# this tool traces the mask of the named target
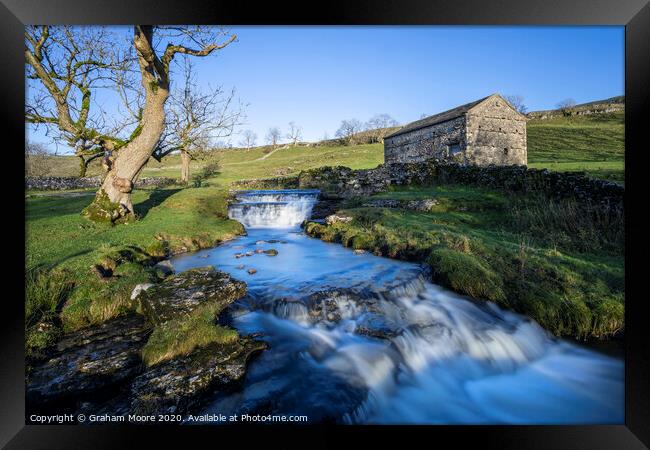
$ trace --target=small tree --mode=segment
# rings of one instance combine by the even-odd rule
[[[242,139],[240,143],[241,146],[246,147],[247,150],[249,150],[254,146],[255,146],[257,138],[257,134],[252,130],[248,129],[243,131],[242,135]]]
[[[576,102],[573,98],[568,98],[558,102],[557,106],[565,116],[569,114],[571,109],[576,106]]]
[[[268,131],[266,137],[267,142],[274,148],[276,147],[279,141],[281,136],[281,132],[279,128],[277,127],[271,127]]]
[[[53,167],[49,153],[44,145],[40,143],[26,142],[25,145],[25,176],[38,177],[44,177],[50,174]]]
[[[505,100],[509,102],[516,110],[522,114],[526,114],[527,111],[527,107],[524,103],[524,97],[520,95],[507,95],[509,96],[505,96]]]
[[[295,122],[290,122],[289,125],[289,130],[286,136],[291,142],[293,146],[296,146],[298,141],[303,138],[302,137],[302,127],[296,125]]]
[[[209,162],[192,177],[193,187],[198,188],[203,186],[206,180],[218,174],[221,166],[219,161],[215,161]]]
[[[388,128],[397,126],[398,122],[389,115],[384,113],[385,114],[378,114],[374,116],[367,122],[366,126],[371,142],[383,142],[383,139],[387,133]]]
[[[231,136],[235,127],[240,124],[243,113],[243,106],[234,100],[235,93],[234,89],[226,94],[221,87],[211,88],[202,91],[197,85],[193,65],[187,56],[184,60],[184,74],[183,87],[172,91],[167,104],[166,127],[162,137],[152,156],[160,162],[162,158],[176,151],[180,152],[181,158],[181,183],[189,183],[190,161],[202,158],[216,139]]]
[[[336,137],[343,139],[346,145],[350,145],[353,143],[355,135],[362,130],[362,124],[359,120],[355,119],[349,119],[342,121],[340,126],[336,133]]]

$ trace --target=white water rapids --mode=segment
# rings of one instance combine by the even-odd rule
[[[355,254],[349,249],[305,236],[297,226],[308,217],[317,198],[318,191],[245,191],[237,195],[238,203],[231,206],[230,215],[247,226],[248,235],[207,250],[174,258],[173,263],[177,271],[209,264],[247,282],[250,293],[230,310],[231,324],[242,334],[256,334],[270,346],[250,364],[241,391],[217,394],[205,412],[227,414],[306,414],[313,422],[432,424],[535,424],[624,423],[623,361],[552,337],[533,321],[488,302],[475,302],[428,282],[426,270],[416,264],[387,259],[368,254]],[[277,249],[277,257],[255,251]]]

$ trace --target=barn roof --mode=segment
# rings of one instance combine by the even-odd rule
[[[416,130],[454,119],[463,115],[470,110],[470,109],[496,94],[491,95],[480,99],[454,108],[416,121],[409,123],[393,133],[389,134],[384,138],[387,138],[399,135]]]

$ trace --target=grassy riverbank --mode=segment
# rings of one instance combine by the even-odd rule
[[[558,202],[527,196],[515,196],[473,187],[448,185],[442,186],[401,188],[372,197],[405,200],[435,198],[440,202],[427,213],[403,209],[359,207],[359,202],[349,202],[340,213],[353,217],[351,222],[326,225],[311,222],[305,227],[308,234],[329,241],[399,259],[427,262],[431,267],[436,281],[462,294],[479,299],[486,299],[531,317],[556,335],[586,338],[610,336],[623,328],[624,296],[623,215],[606,216],[598,211],[585,211],[570,201]]]
[[[64,196],[31,196],[26,199],[26,259],[28,268],[26,313],[27,347],[41,348],[56,339],[61,331],[72,331],[91,324],[97,324],[135,308],[130,296],[134,286],[140,283],[159,281],[161,277],[151,265],[168,252],[190,251],[213,246],[244,232],[240,223],[227,219],[226,191],[217,187],[191,188],[183,189],[171,188],[135,191],[133,204],[141,219],[129,225],[116,226],[94,223],[81,216],[80,211],[93,199],[92,195]],[[107,278],[101,278],[93,266],[113,274]]]

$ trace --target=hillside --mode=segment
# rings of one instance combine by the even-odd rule
[[[528,158],[529,166],[535,168],[546,168],[557,171],[584,171],[593,177],[620,182],[624,182],[624,158],[625,150],[624,127],[624,110],[612,113],[574,116],[561,116],[548,119],[532,119],[527,123],[528,145]]]
[[[543,168],[559,171],[584,171],[594,177],[620,182],[624,181],[624,110],[610,113],[565,116],[559,115],[549,118],[528,120],[528,159],[530,167]],[[296,174],[305,169],[323,166],[343,165],[354,169],[374,167],[383,162],[383,144],[379,143],[345,146],[333,140],[316,143],[300,145],[295,147],[283,146],[273,151],[268,146],[245,149],[216,150],[212,158],[221,162],[222,170],[218,178],[220,185],[239,179],[275,177]],[[181,157],[172,155],[159,163],[152,158],[142,173],[144,177],[156,176],[179,177]],[[53,167],[51,176],[75,176],[78,172],[78,159],[71,156],[50,157]],[[101,174],[101,168],[97,160],[89,166],[88,174],[92,176]],[[194,172],[206,161],[194,161],[191,166]]]

